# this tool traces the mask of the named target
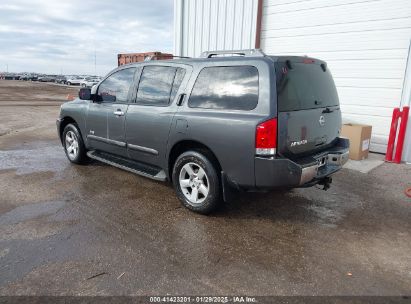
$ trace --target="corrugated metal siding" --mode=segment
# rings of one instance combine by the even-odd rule
[[[266,53],[273,54],[304,55],[320,58],[327,61],[336,83],[340,99],[344,122],[371,124],[373,128],[371,151],[385,152],[393,107],[399,106],[411,32],[411,1],[403,0],[308,0],[304,1],[286,0],[264,0],[261,45]]]
[[[256,22],[258,0],[175,0],[175,34],[174,53],[181,56],[198,57],[203,51],[216,50],[250,49],[255,47]]]

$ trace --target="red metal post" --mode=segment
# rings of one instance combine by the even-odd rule
[[[256,25],[255,47],[257,49],[259,49],[261,46],[261,34],[262,24],[263,6],[263,0],[258,0],[257,12]]]
[[[394,147],[397,130],[398,120],[400,112],[399,108],[394,108],[393,111],[391,126],[389,136],[386,154],[385,161],[391,162],[393,157]]]
[[[408,106],[404,106],[402,111],[401,114],[401,120],[399,129],[398,134],[398,136],[396,148],[394,160],[395,163],[400,163],[401,161],[402,154],[405,136],[407,124],[409,113],[409,108]]]

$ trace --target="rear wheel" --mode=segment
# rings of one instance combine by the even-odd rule
[[[221,199],[219,176],[215,167],[211,161],[203,154],[195,151],[189,151],[180,155],[174,164],[172,177],[173,179],[173,184],[178,197],[184,206],[195,212],[203,214],[207,214],[215,210],[220,203]]]
[[[78,164],[82,164],[86,162],[87,158],[86,149],[79,131],[77,126],[74,124],[68,124],[64,129],[62,137],[63,144],[65,151],[66,155],[70,162]]]
[[[70,87],[71,83],[72,82],[67,82],[67,86],[68,84]]]

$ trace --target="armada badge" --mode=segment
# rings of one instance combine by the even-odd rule
[[[305,139],[304,140],[291,142],[290,146],[292,147],[297,146],[304,145],[302,144],[307,144],[308,141]]]

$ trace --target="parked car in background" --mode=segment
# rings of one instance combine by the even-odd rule
[[[38,81],[41,82],[55,82],[56,78],[56,76],[52,75],[47,75],[39,77],[38,76]]]
[[[20,74],[12,73],[5,73],[3,76],[4,79],[7,80],[19,80],[20,78]]]
[[[56,76],[55,82],[61,84],[66,84],[66,81],[67,83],[68,78],[67,76],[59,75],[60,76]]]
[[[29,74],[25,73],[24,74],[20,74],[16,75],[14,74],[12,75],[8,75],[7,79],[19,80],[24,81],[36,81],[37,79],[37,75],[33,74]]]
[[[122,66],[109,73],[102,82],[90,89],[82,88],[76,101],[63,104],[57,123],[58,133],[68,159],[74,163],[83,163],[89,157],[146,177],[162,181],[168,180],[172,182],[178,197],[184,206],[193,211],[206,214],[214,210],[233,189],[244,191],[265,191],[278,188],[309,187],[319,184],[328,189],[332,181],[331,176],[340,170],[349,157],[349,140],[340,137],[341,123],[341,114],[337,92],[331,73],[325,62],[314,58],[291,56],[269,56],[258,50],[245,50],[242,56],[228,56],[230,52],[206,52],[201,59],[183,59],[163,61],[150,61]]]
[[[85,77],[73,76],[71,77],[69,77],[66,82],[67,85],[80,85],[80,84],[84,79],[85,81]]]
[[[38,75],[34,74],[30,74],[27,79],[29,81],[38,81]]]
[[[19,80],[23,81],[27,81],[29,77],[29,75],[27,74],[23,74],[21,75]]]
[[[35,74],[25,74],[21,76],[20,79],[20,80],[27,81],[36,81],[38,80],[38,76]]]
[[[99,77],[88,77],[84,79],[80,82],[81,87],[86,87],[90,88],[95,85],[101,81],[101,78]]]

